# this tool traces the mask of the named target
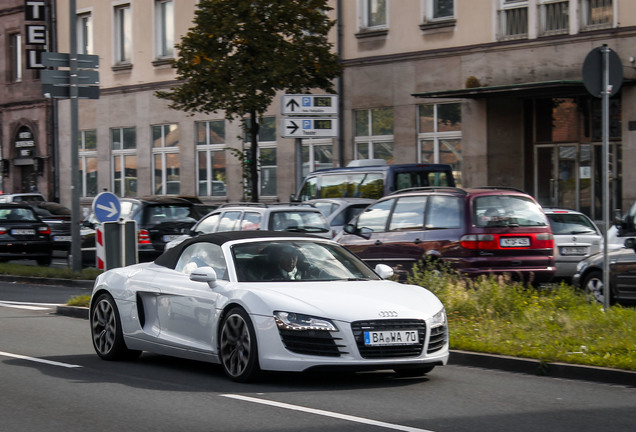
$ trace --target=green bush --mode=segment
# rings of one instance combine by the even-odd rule
[[[561,362],[636,370],[636,309],[613,306],[606,310],[599,303],[590,303],[584,294],[565,284],[536,287],[513,281],[502,276],[482,277],[475,279],[465,278],[450,270],[434,268],[430,263],[423,263],[415,267],[409,282],[426,288],[434,292],[445,305],[449,321],[450,344],[452,349],[464,350],[532,358],[548,362]]]

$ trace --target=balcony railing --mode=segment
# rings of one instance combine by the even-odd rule
[[[500,39],[504,40],[528,38],[528,11],[527,4],[523,4],[523,6],[515,7],[510,7],[500,10],[499,11],[500,35]]]
[[[582,28],[586,30],[594,30],[612,27],[614,20],[614,15],[613,0],[583,0],[582,17]]]
[[[565,0],[560,1],[546,2],[540,4],[540,11],[541,23],[540,34],[543,36],[559,34],[567,34],[569,30],[569,1]]]

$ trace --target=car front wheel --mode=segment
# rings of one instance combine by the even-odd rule
[[[223,320],[221,327],[219,340],[220,358],[223,368],[227,376],[233,380],[239,382],[245,382],[254,379],[260,371],[258,361],[257,341],[253,325],[246,311],[242,308],[236,307],[229,311]]]
[[[99,357],[106,360],[115,360],[132,359],[138,357],[142,351],[130,350],[125,346],[118,309],[112,296],[107,293],[103,293],[97,299],[93,305],[90,314],[90,319],[92,339],[94,348]]]

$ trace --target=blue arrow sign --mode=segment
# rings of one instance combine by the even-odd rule
[[[117,221],[121,212],[121,205],[119,199],[115,194],[108,192],[99,193],[94,200],[92,205],[95,216],[99,222],[104,222]]]

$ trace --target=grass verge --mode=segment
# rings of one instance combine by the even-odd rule
[[[62,268],[38,266],[10,263],[0,263],[0,274],[8,275],[34,277],[67,279],[80,280],[93,280],[103,271],[93,268],[88,268],[84,269],[80,272],[74,272],[68,268]]]
[[[606,367],[636,371],[636,310],[628,307],[612,306],[606,310],[600,304],[588,301],[584,294],[565,284],[537,288],[501,277],[482,278],[475,280],[468,280],[451,271],[434,271],[422,266],[417,266],[408,282],[428,288],[436,294],[445,305],[449,321],[450,343],[452,349],[532,358],[547,362],[558,362]]]

